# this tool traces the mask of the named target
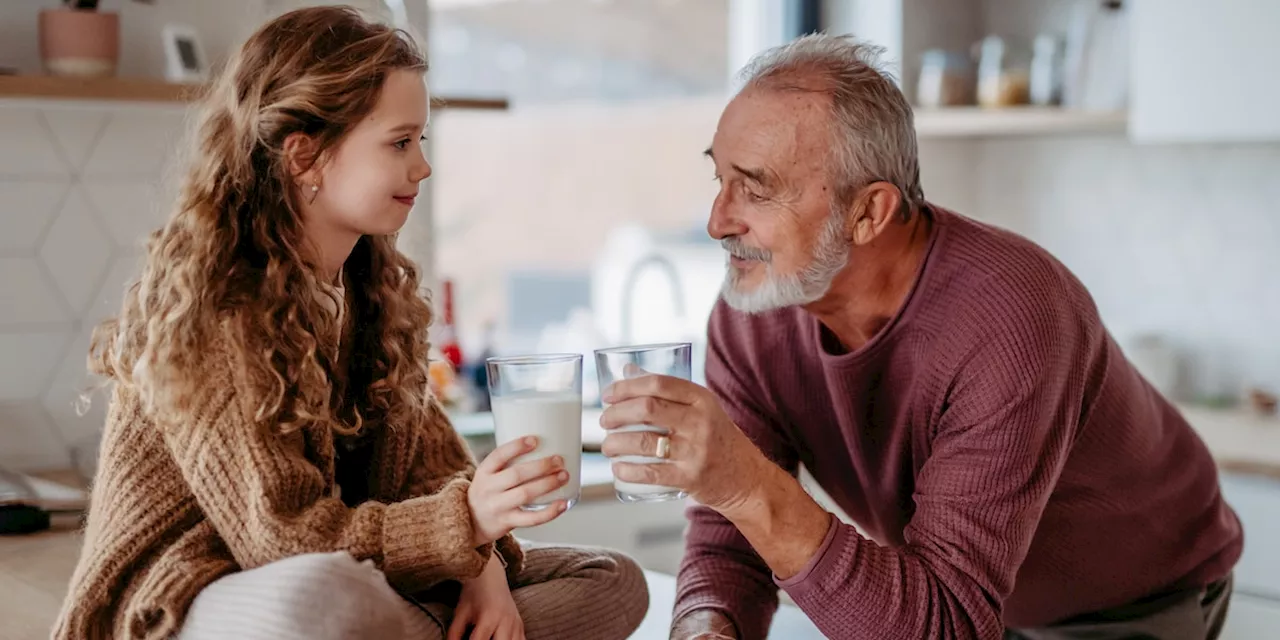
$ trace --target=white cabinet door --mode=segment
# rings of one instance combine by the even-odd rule
[[[1270,600],[1237,593],[1229,603],[1227,619],[1219,640],[1262,640],[1280,637],[1280,601]]]
[[[1237,514],[1242,524],[1244,533],[1244,551],[1234,573],[1234,585],[1237,593],[1250,593],[1280,602],[1280,482],[1268,478],[1228,474],[1220,478],[1224,497]]]
[[[1280,140],[1280,38],[1275,37],[1280,23],[1280,2],[1273,0],[1132,0],[1130,56],[1131,99],[1130,135],[1137,142],[1212,142]]]

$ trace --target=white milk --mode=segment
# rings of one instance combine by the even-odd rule
[[[614,485],[620,499],[636,502],[642,502],[648,500],[662,500],[683,497],[683,493],[678,488],[656,485],[635,483],[620,480],[615,477]],[[666,464],[666,460],[654,457],[635,455],[622,455],[612,458],[613,461],[622,462],[648,464],[655,463]],[[668,430],[658,427],[640,424],[624,426],[613,430],[615,433],[648,431],[658,433],[667,434]]]
[[[539,437],[539,444],[533,452],[516,458],[512,464],[557,455],[561,456],[570,479],[563,487],[537,499],[530,506],[546,505],[558,500],[567,500],[572,507],[580,495],[580,476],[582,456],[582,399],[577,394],[533,393],[491,398],[497,446],[530,435]]]

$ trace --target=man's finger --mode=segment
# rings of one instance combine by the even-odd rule
[[[641,463],[613,462],[611,467],[616,480],[641,484],[648,484],[672,487],[684,490],[688,490],[686,476],[678,464],[668,463]]]
[[[694,382],[671,376],[650,374],[615,381],[603,391],[601,398],[603,403],[610,404],[618,403],[628,399],[643,396],[652,396],[680,404],[694,404],[705,390]]]
[[[537,445],[537,436],[527,436],[522,438],[508,442],[494,449],[481,463],[477,469],[478,472],[482,471],[489,474],[495,474],[507,467],[514,458],[534,450]]]
[[[658,439],[665,435],[668,439],[667,458],[672,459],[681,458],[680,454],[684,447],[685,442],[676,436],[653,431],[613,432],[607,434],[602,443],[601,451],[606,457],[611,458],[622,456],[636,456],[657,457]]]
[[[625,399],[609,405],[602,413],[599,424],[603,428],[607,430],[634,425],[648,425],[675,431],[685,422],[691,410],[690,405],[677,403],[664,398],[653,396],[639,396]]]

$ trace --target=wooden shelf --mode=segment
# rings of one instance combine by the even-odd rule
[[[1092,133],[1124,133],[1127,128],[1127,113],[1107,111],[1100,112],[1083,111],[1046,107],[1016,107],[996,109],[986,109],[975,107],[956,107],[937,109],[917,109],[915,113],[917,135],[920,139],[982,137],[1087,134]]]
[[[190,102],[199,96],[204,86],[198,85],[169,83],[162,80],[142,78],[82,78],[29,75],[0,75],[0,99],[15,99],[112,102],[179,103]],[[498,98],[492,99],[455,96],[433,96],[433,107],[440,109],[504,110],[510,107],[507,100]]]

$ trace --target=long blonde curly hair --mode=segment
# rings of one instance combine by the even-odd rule
[[[320,162],[375,105],[387,75],[396,70],[426,71],[426,58],[405,32],[370,22],[349,8],[318,6],[281,15],[252,34],[204,96],[195,152],[170,219],[150,235],[145,266],[138,281],[128,288],[120,315],[95,327],[89,358],[91,371],[112,382],[135,386],[149,411],[168,420],[183,419],[202,395],[202,365],[215,341],[225,340],[248,379],[249,397],[237,399],[260,422],[287,431],[325,422],[341,433],[356,433],[370,418],[390,425],[403,424],[426,408],[430,310],[416,265],[396,249],[394,236],[363,236],[344,264],[351,362],[338,371],[338,350],[332,338],[341,330],[334,315],[321,304],[321,295],[334,296],[304,238],[299,195],[283,148],[287,136],[300,131],[315,141]]]

